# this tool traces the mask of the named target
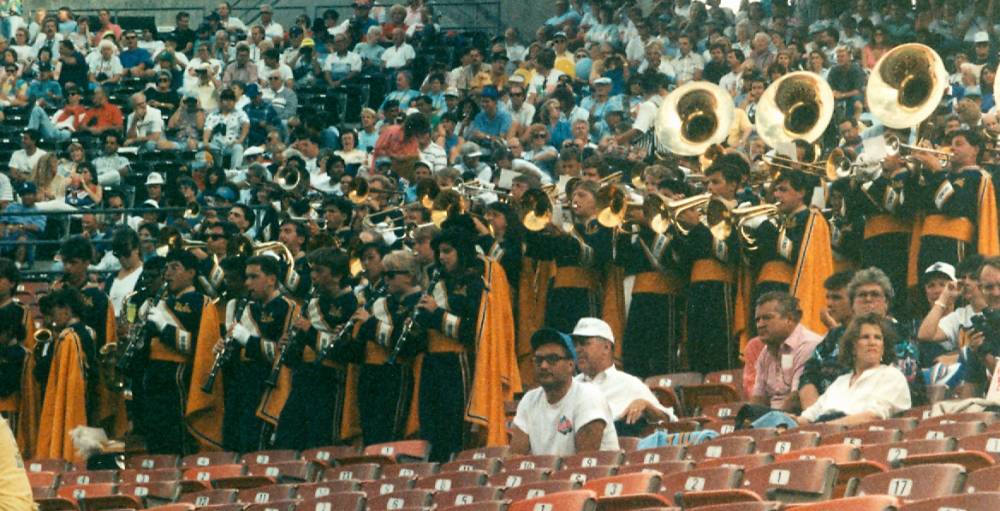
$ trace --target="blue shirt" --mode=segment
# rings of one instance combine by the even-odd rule
[[[545,21],[545,25],[554,26],[560,26],[568,20],[572,20],[573,24],[579,24],[581,18],[580,14],[573,10],[568,10],[561,15],[554,16]]]
[[[33,103],[39,99],[45,99],[48,105],[53,106],[59,106],[62,101],[62,88],[57,80],[52,80],[42,81],[37,79],[31,81],[27,91],[29,102]],[[49,97],[50,91],[53,97]]]
[[[494,117],[490,118],[485,111],[480,111],[473,120],[472,129],[493,137],[505,136],[512,124],[512,120],[510,114],[505,111],[498,108]]]
[[[410,102],[419,96],[419,94],[416,90],[408,89],[403,91],[397,90],[391,92],[387,94],[379,110],[384,110],[386,103],[391,100],[398,100],[400,111],[404,111],[410,106]]]
[[[259,145],[265,143],[267,136],[267,132],[270,127],[276,127],[281,126],[281,121],[275,109],[266,101],[256,106],[252,101],[244,106],[244,110],[248,117],[250,122],[250,128],[248,134],[248,145]],[[267,127],[263,128],[259,127],[259,121],[266,121]]]
[[[5,223],[15,225],[34,225],[39,228],[39,232],[34,234],[41,234],[41,231],[44,231],[46,223],[46,216],[41,214],[36,215],[20,216],[10,216],[4,220]],[[32,212],[38,211],[37,207],[33,206],[29,208],[20,203],[12,203],[7,206],[5,212],[9,213]]]
[[[138,47],[134,49],[123,51],[119,56],[120,61],[123,68],[128,69],[135,67],[141,64],[145,64],[147,68],[151,68],[153,66],[149,52],[145,49]]]

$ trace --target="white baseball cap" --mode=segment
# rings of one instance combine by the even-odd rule
[[[956,279],[956,272],[954,266],[948,263],[939,261],[934,263],[925,270],[924,275],[928,276],[933,273],[939,273],[947,276],[950,280],[955,281]]]
[[[579,320],[574,329],[571,335],[574,337],[598,337],[609,341],[615,344],[615,338],[610,326],[604,321],[598,318],[584,317]]]
[[[989,34],[985,31],[978,31],[974,34],[973,41],[975,43],[989,43]]]
[[[145,185],[161,185],[165,184],[163,176],[159,173],[155,172],[151,172],[147,177]]]

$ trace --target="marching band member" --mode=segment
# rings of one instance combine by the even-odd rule
[[[372,295],[368,307],[358,307],[351,318],[361,326],[354,337],[355,354],[354,358],[361,366],[357,393],[366,398],[358,402],[363,440],[365,445],[392,441],[403,438],[413,394],[413,377],[411,367],[407,364],[387,364],[388,357],[398,341],[405,322],[421,299],[421,289],[417,284],[420,268],[413,254],[405,251],[393,251],[379,262],[383,269],[384,295]],[[417,342],[411,342],[402,355],[410,356],[415,353]],[[423,334],[415,331],[413,341],[418,341]]]
[[[204,369],[211,365],[212,351],[219,337],[218,320],[215,304],[206,296],[195,289],[194,284],[199,264],[197,257],[188,251],[175,249],[168,252],[164,278],[166,289],[158,291],[139,313],[147,321],[145,325],[149,339],[149,360],[143,372],[142,385],[145,402],[143,407],[144,421],[154,430],[146,438],[147,451],[156,454],[187,454],[195,451],[193,444],[196,440],[202,446],[221,446],[221,423],[214,418],[222,404],[201,398],[201,383]]]
[[[289,270],[298,273],[297,285],[296,289],[287,289],[290,296],[299,301],[307,300],[309,291],[312,287],[310,276],[309,262],[304,249],[309,241],[309,230],[305,224],[297,220],[286,219],[281,222],[279,231],[278,240],[288,248],[295,260],[294,268]]]
[[[37,360],[34,375],[39,382],[43,382],[45,391],[40,415],[37,442],[33,455],[39,458],[60,458],[68,461],[81,462],[78,458],[69,433],[78,426],[96,426],[100,420],[98,406],[97,348],[93,329],[83,321],[83,317],[89,310],[79,289],[67,285],[43,297],[39,304],[51,321],[55,337],[50,346],[45,347],[43,357]]]
[[[30,309],[24,305],[14,300],[14,294],[20,282],[20,271],[11,259],[0,258],[0,415],[5,419],[16,436],[21,450],[29,456],[34,446],[38,410],[37,395],[38,387],[31,374],[34,366],[33,354],[35,325]]]
[[[346,367],[342,364],[320,358],[335,340],[336,329],[350,318],[358,307],[358,302],[349,285],[349,263],[347,255],[331,247],[316,249],[308,255],[311,280],[317,294],[308,298],[303,312],[292,325],[294,338],[285,349],[290,350],[287,359],[292,368],[291,392],[281,412],[275,434],[275,448],[299,450],[328,445],[341,441],[341,423],[346,401],[345,391]],[[281,228],[283,235],[290,224],[286,222]]]
[[[957,130],[948,135],[951,152],[949,168],[942,172],[942,166],[938,156],[928,151],[914,151],[913,155],[930,173],[924,172],[917,175],[911,175],[909,179],[926,179],[925,186],[920,187],[921,196],[916,199],[925,213],[919,233],[919,249],[916,268],[926,268],[938,261],[956,265],[968,254],[977,253],[984,256],[1000,255],[1000,243],[997,220],[996,197],[991,177],[978,166],[983,144],[979,134],[971,130]]]
[[[751,252],[758,272],[753,296],[757,297],[769,291],[787,291],[798,299],[802,312],[802,323],[812,331],[825,332],[820,316],[825,303],[822,284],[833,272],[829,226],[821,213],[807,207],[813,187],[813,178],[799,170],[783,171],[773,182],[773,194],[776,201],[778,217],[763,222],[755,230],[758,249]]]
[[[232,441],[226,440],[226,446],[239,452],[247,452],[260,449],[266,446],[270,432],[268,425],[257,416],[257,409],[262,400],[273,365],[279,353],[278,345],[287,330],[297,307],[291,299],[281,293],[278,287],[282,272],[279,261],[273,257],[262,255],[249,258],[246,262],[245,277],[246,287],[251,301],[231,328],[231,336],[240,345],[240,358],[236,368],[234,382],[226,387],[236,395],[226,403],[234,405],[231,414],[227,414],[226,421],[235,421],[236,425],[225,430],[235,432],[236,436]],[[215,350],[222,350],[225,346],[220,342]]]

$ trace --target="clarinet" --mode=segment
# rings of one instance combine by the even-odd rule
[[[206,380],[202,387],[202,392],[209,394],[213,393],[215,382],[219,372],[231,359],[236,350],[235,348],[238,344],[231,334],[232,326],[223,341],[223,349],[215,355],[214,361]],[[234,312],[234,326],[238,323],[246,307],[249,303],[249,298],[240,298],[235,307]]]
[[[316,359],[319,361],[324,360],[332,356],[333,352],[336,347],[349,340],[356,324],[356,320],[352,316],[336,330],[330,343],[320,352],[320,356]],[[370,312],[370,309],[377,299],[385,295],[387,290],[387,284],[383,281],[381,285],[373,290],[371,299],[362,307]]]
[[[414,305],[412,312],[405,320],[400,334],[387,360],[387,364],[395,364],[409,338],[412,334],[413,328],[416,322],[416,318],[419,312],[419,307]],[[441,277],[440,267],[436,266],[432,269],[427,288],[417,303],[425,296],[432,294],[434,289]]]
[[[307,309],[308,301],[306,306],[300,307],[295,316],[292,320],[289,328],[279,340],[278,345],[283,347],[275,364],[273,364],[272,369],[268,377],[265,381],[265,385],[271,388],[276,388],[280,374],[281,367],[285,365],[290,365],[289,355],[292,350],[297,348],[301,338],[299,329],[295,328],[294,325],[303,315],[303,311]],[[309,295],[312,295],[311,289]]]
[[[168,289],[165,283],[153,297],[151,302],[141,319],[136,321],[129,330],[128,340],[116,364],[116,369],[119,375],[125,375],[130,373],[134,366],[136,360],[140,351],[145,345],[145,327],[148,322],[148,318],[154,308],[158,306]]]

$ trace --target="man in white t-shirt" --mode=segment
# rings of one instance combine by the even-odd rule
[[[575,377],[575,381],[591,383],[599,388],[607,401],[614,419],[616,431],[622,436],[639,436],[647,424],[665,423],[676,419],[672,408],[662,406],[647,385],[637,377],[618,370],[614,365],[613,358],[615,338],[610,326],[604,321],[597,318],[586,317],[580,319],[576,325],[572,334],[580,374]]]
[[[956,280],[956,269],[947,263],[937,262],[926,269],[925,276],[939,273],[951,278],[922,322],[916,335],[919,341],[938,343],[944,352],[950,352],[958,349],[961,332],[972,326],[971,318],[980,313],[986,306],[986,301],[977,284],[977,277],[982,258],[978,256],[971,256],[961,262],[957,270],[958,277]],[[965,302],[965,306],[955,307],[959,297]]]
[[[583,452],[618,450],[619,445],[610,408],[599,388],[592,384],[574,380],[575,359],[571,338],[553,329],[543,328],[533,334],[531,341],[534,357],[536,379],[540,386],[526,393],[519,403],[513,422],[511,448],[513,454],[550,455],[563,456]]]

